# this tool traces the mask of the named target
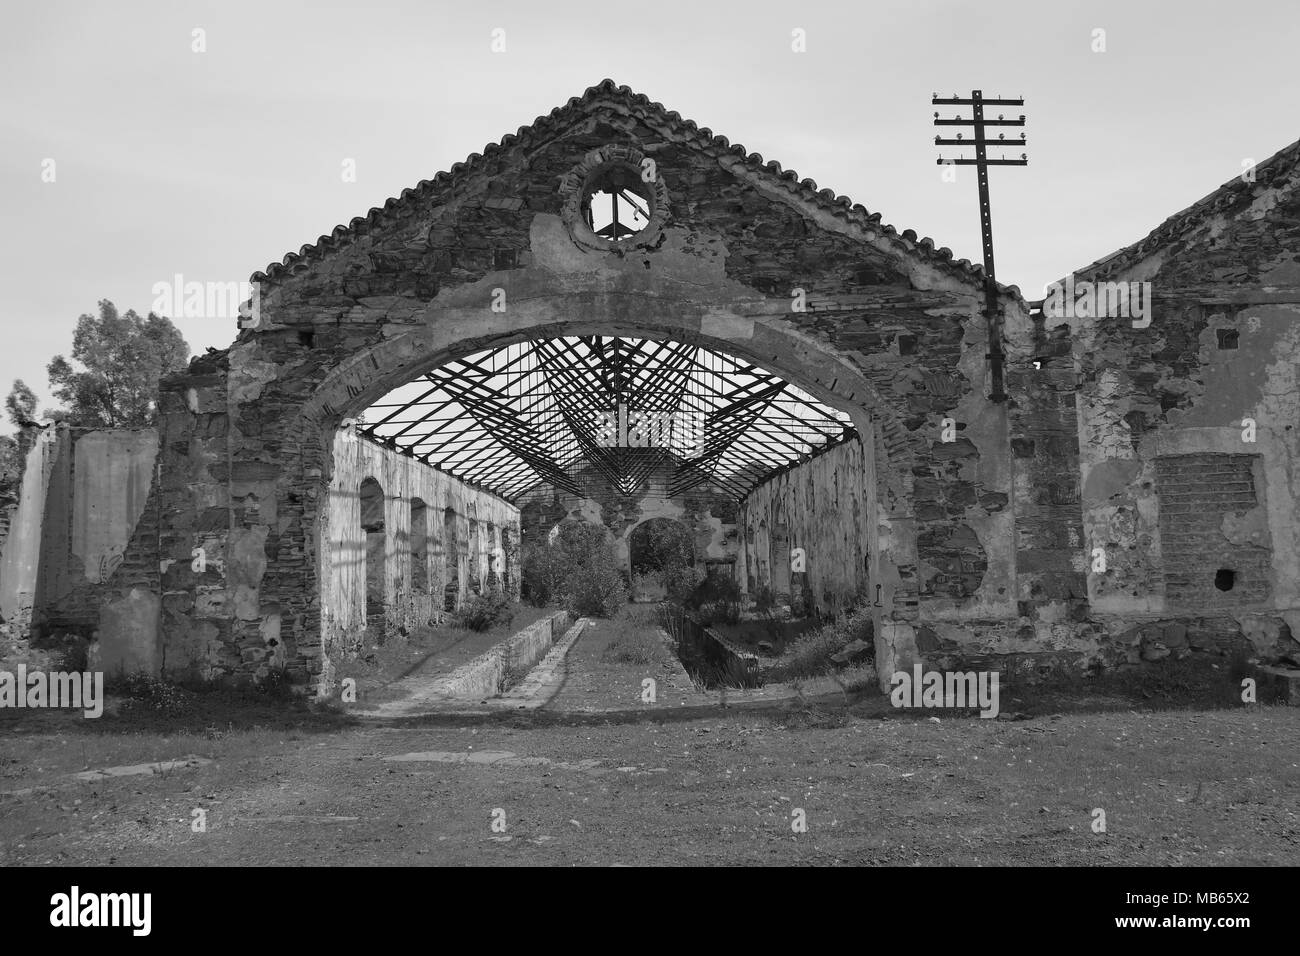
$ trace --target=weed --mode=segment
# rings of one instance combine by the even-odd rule
[[[765,676],[769,682],[785,682],[793,679],[822,676],[836,669],[836,665],[830,658],[855,641],[862,641],[871,645],[874,631],[871,617],[867,608],[858,608],[844,615],[838,620],[808,633],[789,646],[767,671]],[[869,662],[871,654],[863,659]]]
[[[508,598],[498,589],[493,589],[487,593],[475,595],[459,610],[453,616],[454,623],[459,627],[478,632],[486,631],[500,624],[507,624],[514,618],[514,607]]]

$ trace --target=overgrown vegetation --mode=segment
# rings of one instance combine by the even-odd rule
[[[608,642],[600,654],[600,661],[608,663],[629,664],[643,666],[653,664],[658,658],[659,640],[655,632],[644,626],[641,619],[629,619],[629,629]]]
[[[563,521],[553,537],[542,543],[531,543],[524,548],[521,587],[526,600],[538,607],[556,604],[579,616],[611,617],[627,603],[627,586],[620,572],[608,532],[602,527],[578,521]]]
[[[46,367],[54,396],[66,405],[50,417],[66,418],[71,424],[93,427],[139,427],[153,424],[156,417],[158,384],[162,376],[185,369],[190,350],[176,325],[168,318],[151,313],[142,318],[132,309],[121,315],[110,300],[100,300],[98,316],[83,314],[78,320],[73,338],[72,362],[57,354]]]
[[[509,624],[515,614],[515,606],[499,588],[494,588],[487,592],[472,596],[463,607],[453,613],[453,622],[456,626],[477,632],[487,631],[500,624]]]
[[[695,563],[694,543],[689,530],[681,522],[665,518],[656,518],[644,522],[633,529],[628,541],[632,573],[667,586],[669,578]]]
[[[701,623],[707,626],[717,623],[736,624],[740,621],[742,595],[739,584],[731,577],[720,574],[704,574],[690,592],[681,601],[684,607],[693,612]]]
[[[145,674],[120,675],[109,678],[105,684],[105,694],[122,698],[121,714],[170,718],[192,717],[222,702],[229,703],[243,701],[282,704],[292,700],[307,705],[294,690],[287,672],[280,667],[268,672],[262,679],[247,687],[233,688],[202,681],[172,681]]]
[[[805,635],[790,645],[765,673],[768,682],[782,682],[831,674],[841,665],[830,659],[857,641],[867,645],[852,663],[859,664],[870,662],[873,658],[873,624],[869,608],[861,607],[850,611],[834,621]]]

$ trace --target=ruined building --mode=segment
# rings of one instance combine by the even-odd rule
[[[48,431],[32,450],[0,577],[0,614],[38,630],[92,633],[100,665],[217,679],[252,678],[281,667],[299,684],[329,690],[335,663],[367,641],[366,628],[401,630],[436,616],[490,584],[518,590],[520,542],[571,516],[605,523],[620,541],[650,517],[685,521],[700,549],[749,591],[799,592],[828,614],[863,601],[872,607],[881,678],[919,658],[934,667],[1001,654],[1006,666],[1107,665],[1243,646],[1268,659],[1296,653],[1300,581],[1296,512],[1300,471],[1300,145],[1291,146],[1118,253],[1075,272],[1073,283],[1138,283],[1152,308],[1146,321],[1075,303],[1028,304],[1013,286],[998,292],[1006,400],[995,402],[981,268],[610,81],[256,274],[256,308],[228,350],[199,357],[163,386],[157,433]],[[658,436],[626,441],[626,410],[635,416],[682,412]],[[608,200],[609,222],[592,213]]]

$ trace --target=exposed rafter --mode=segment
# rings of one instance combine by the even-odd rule
[[[365,411],[358,429],[367,436],[511,500],[541,481],[579,495],[578,471],[590,468],[622,493],[631,493],[657,469],[671,464],[670,494],[679,494],[706,482],[740,499],[768,475],[852,434],[849,416],[824,405],[794,385],[748,361],[689,342],[618,337],[588,336],[529,341],[493,348],[441,365],[389,394]]]

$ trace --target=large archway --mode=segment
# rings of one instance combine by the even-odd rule
[[[737,341],[691,332],[694,341],[757,361],[765,353],[767,368],[794,381],[799,387],[849,416],[863,450],[864,495],[855,519],[865,541],[866,567],[855,557],[854,572],[862,577],[860,589],[867,592],[870,583],[880,583],[885,598],[892,601],[896,589],[909,589],[909,569],[915,568],[915,540],[908,508],[909,469],[892,462],[885,435],[895,434],[895,451],[907,452],[907,433],[883,399],[872,402],[877,390],[831,349],[814,347],[774,319],[745,328],[749,335]],[[392,388],[478,348],[528,341],[542,333],[616,334],[635,328],[641,337],[666,334],[663,328],[636,323],[635,310],[624,306],[618,323],[599,324],[589,319],[580,323],[510,329],[499,340],[459,339],[429,350],[421,360],[410,359],[410,350],[453,337],[456,323],[433,315],[422,329],[379,342],[364,357],[356,356],[326,378],[300,413],[300,434],[317,434],[322,447],[333,441],[336,425],[368,408]],[[482,585],[487,569],[479,522],[467,516],[457,523],[456,547],[459,560],[449,577],[458,584],[461,598]],[[893,507],[889,519],[890,535],[882,549],[878,541],[879,522],[868,521],[868,516],[878,514],[881,491]],[[588,313],[591,308],[551,303],[534,297],[527,308]],[[881,621],[877,632],[887,631],[886,600],[874,611]],[[769,557],[759,585],[771,585],[773,573]],[[324,656],[335,641],[327,628],[321,637]],[[876,465],[880,457],[888,463],[883,468]],[[892,428],[881,428],[893,418]],[[674,334],[690,332],[677,327]],[[763,341],[761,352],[754,340]]]

